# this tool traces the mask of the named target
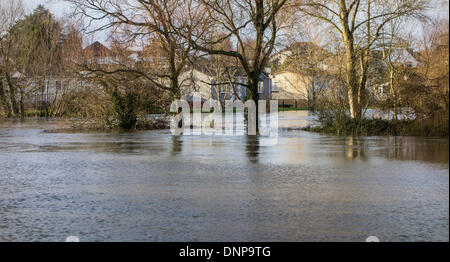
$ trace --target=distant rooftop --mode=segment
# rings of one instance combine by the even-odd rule
[[[84,55],[96,57],[107,57],[112,56],[112,51],[108,48],[99,42],[97,41],[88,46],[83,50]]]

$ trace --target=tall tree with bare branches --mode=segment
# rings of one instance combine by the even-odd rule
[[[121,41],[129,43],[140,41],[144,47],[152,42],[157,42],[165,59],[159,61],[164,64],[159,67],[141,67],[142,70],[125,65],[110,71],[97,68],[93,70],[97,73],[111,74],[116,73],[128,73],[144,79],[150,82],[152,86],[169,91],[174,99],[181,98],[179,77],[192,51],[190,42],[181,36],[181,32],[189,32],[201,21],[202,10],[194,7],[194,1],[172,0],[131,0],[127,1],[117,0],[69,0],[76,8],[75,13],[81,15],[89,20],[90,26],[95,24],[99,26],[91,28],[90,32],[109,30],[120,37]]]
[[[322,21],[331,26],[333,30],[342,40],[345,57],[346,77],[346,81],[350,112],[351,119],[360,119],[362,116],[362,110],[366,102],[366,86],[367,82],[371,56],[371,52],[376,44],[379,40],[384,28],[389,22],[404,16],[420,16],[427,1],[419,0],[323,0],[298,0],[297,3],[298,10],[302,13]]]
[[[16,116],[19,114],[19,108],[16,97],[17,95],[17,89],[15,84],[13,83],[12,76],[16,67],[16,57],[17,51],[16,44],[17,40],[14,36],[13,29],[16,25],[25,15],[21,0],[9,0],[0,2],[0,108],[5,112],[7,117]]]
[[[282,9],[286,4],[288,0],[200,0],[201,5],[204,7],[208,14],[208,18],[205,22],[200,30],[190,32],[193,33],[200,33],[200,35],[190,34],[188,38],[195,49],[213,55],[218,55],[236,58],[239,62],[248,79],[246,86],[250,93],[250,98],[254,100],[258,106],[259,95],[258,88],[259,79],[275,47],[277,35],[282,26],[282,22],[280,16]],[[236,48],[223,48],[227,45],[217,45],[223,42],[231,40],[236,46]],[[211,38],[210,35],[219,35],[219,37]],[[256,125],[258,131],[259,124]]]

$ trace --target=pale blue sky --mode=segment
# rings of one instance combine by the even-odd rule
[[[69,13],[69,4],[66,2],[62,0],[22,0],[26,11],[28,13],[30,12],[40,4],[44,5],[46,7],[51,10],[52,13],[58,17],[61,17],[68,13]]]
[[[67,17],[70,13],[70,5],[67,1],[63,0],[21,0],[23,1],[26,12],[29,13],[40,4],[42,4],[46,7],[57,17]],[[431,17],[440,18],[444,18],[449,16],[449,0],[430,0],[431,5],[431,9],[427,12]],[[106,38],[104,35],[98,35],[94,38],[99,38],[100,41]],[[421,32],[420,28],[417,28],[419,35]]]
[[[31,13],[33,9],[35,9],[40,3],[47,8],[58,18],[69,17],[71,13],[70,3],[64,0],[22,0],[26,13]],[[94,35],[86,38],[84,45],[89,44],[94,41],[106,42],[107,36],[102,33],[98,33]]]
[[[42,4],[51,10],[56,16],[61,17],[70,12],[70,8],[69,3],[63,0],[22,0],[27,12],[29,12],[35,8],[40,4]],[[432,16],[439,17],[443,17],[448,16],[449,12],[449,0],[430,0],[432,3],[432,9],[428,12]]]

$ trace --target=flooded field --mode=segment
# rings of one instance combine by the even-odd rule
[[[274,146],[262,146],[258,137],[246,136],[187,136],[175,137],[167,130],[124,133],[64,133],[44,132],[58,126],[59,121],[0,121],[0,241],[63,241],[70,235],[79,237],[81,241],[363,241],[369,236],[376,236],[382,241],[449,241],[449,139],[436,138],[402,137],[335,137],[287,129],[310,124],[311,118],[309,112],[282,112],[280,116],[278,144]]]

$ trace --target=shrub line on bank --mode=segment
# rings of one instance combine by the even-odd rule
[[[445,137],[449,137],[448,126],[448,122],[441,125],[434,125],[432,120],[425,121],[411,120],[395,120],[373,119],[368,119],[366,118],[359,120],[352,119],[348,117],[345,117],[339,121],[327,121],[321,120],[319,126],[309,126],[302,129],[302,130],[312,132],[342,136],[422,136]]]

